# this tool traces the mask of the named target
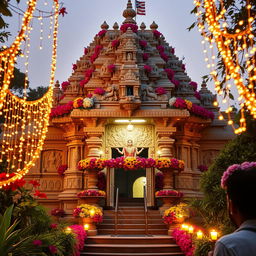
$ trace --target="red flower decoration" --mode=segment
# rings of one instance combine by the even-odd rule
[[[138,26],[134,24],[124,24],[122,25],[121,25],[120,29],[122,32],[126,32],[128,28],[132,28],[130,29],[135,33],[137,33],[138,29]]]
[[[77,65],[76,64],[72,64],[72,68],[74,72],[77,68]]]
[[[149,58],[149,54],[147,53],[143,53],[143,57],[142,55],[144,61],[147,61]]]
[[[70,82],[69,81],[65,81],[63,82],[62,82],[61,86],[63,91],[67,91],[66,90],[70,84]]]
[[[33,245],[37,246],[41,246],[42,245],[42,241],[40,240],[34,240],[33,243]]]
[[[46,194],[41,192],[38,190],[36,190],[34,194],[34,196],[35,196],[39,198],[47,198],[47,195]]]
[[[53,245],[51,245],[48,247],[51,253],[53,254],[57,253],[57,247]]]
[[[155,89],[156,94],[158,95],[162,95],[167,93],[165,89],[166,88],[160,87],[159,87]]]
[[[147,46],[147,41],[143,40],[141,40],[140,39],[139,44],[143,49]]]
[[[105,90],[102,88],[96,88],[94,91],[94,93],[100,95],[104,95],[105,94]]]
[[[68,14],[65,7],[62,7],[59,11],[59,15],[62,15],[63,18],[65,14]]]
[[[148,65],[144,65],[144,70],[148,73],[152,72],[152,67]]]
[[[58,225],[56,224],[51,224],[50,227],[52,229],[56,229]]]
[[[156,38],[158,38],[163,34],[157,30],[154,30],[153,33]]]
[[[101,30],[97,35],[100,37],[102,37],[106,34],[107,30]]]
[[[114,73],[115,69],[115,65],[113,64],[109,64],[111,65],[107,65],[109,66],[107,67],[110,73]]]
[[[88,48],[84,47],[84,55],[87,55],[88,53]]]
[[[111,43],[112,47],[116,48],[117,47],[119,46],[120,42],[119,40],[113,40]]]
[[[33,187],[39,187],[40,185],[40,183],[36,180],[30,180],[28,183],[33,185]]]
[[[65,163],[65,165],[60,165],[57,170],[57,171],[60,176],[64,175],[65,171],[66,171],[68,167]]]

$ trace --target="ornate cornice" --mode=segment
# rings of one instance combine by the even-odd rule
[[[126,111],[114,109],[98,109],[84,110],[77,109],[73,110],[70,116],[72,118],[76,118],[97,117],[104,117],[109,118],[107,117],[116,118],[114,117],[121,118],[130,117],[128,112]],[[185,117],[189,117],[190,115],[188,111],[187,110],[171,109],[150,109],[148,110],[140,110],[134,111],[132,117],[151,117],[149,118],[156,117],[181,117],[179,118]]]

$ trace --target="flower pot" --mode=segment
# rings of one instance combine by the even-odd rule
[[[163,214],[165,210],[169,209],[170,207],[179,203],[181,199],[181,197],[175,196],[158,196],[160,197],[156,197],[162,199],[163,203],[163,204],[159,209],[161,214]]]
[[[92,219],[93,218],[86,217],[88,218],[81,218],[82,220],[82,224],[83,226],[87,224],[89,227],[88,231],[87,229],[86,231],[88,236],[93,236],[97,235],[98,232],[97,231],[96,225],[95,224]]]

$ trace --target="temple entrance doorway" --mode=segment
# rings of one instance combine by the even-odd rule
[[[142,198],[144,197],[143,192],[143,188],[146,184],[146,169],[131,170],[129,171],[123,169],[117,168],[115,170],[114,178],[114,182],[115,192],[117,187],[118,189],[119,187],[119,197],[121,201],[128,201],[134,198]],[[116,158],[122,156],[118,151],[116,148],[112,148],[112,158]],[[139,156],[144,158],[148,158],[148,148],[144,148],[140,154]]]

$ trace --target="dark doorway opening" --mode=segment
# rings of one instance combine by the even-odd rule
[[[127,201],[133,198],[133,185],[136,180],[141,177],[146,177],[146,170],[144,169],[140,169],[132,171],[127,171],[123,169],[117,168],[115,170],[114,180],[115,188],[115,194],[116,192],[116,188],[119,188],[119,196],[121,201]],[[117,158],[123,156],[114,148],[112,148],[112,158]],[[148,158],[148,148],[144,148],[144,149],[139,156],[139,157]],[[137,149],[140,150],[140,148]]]

